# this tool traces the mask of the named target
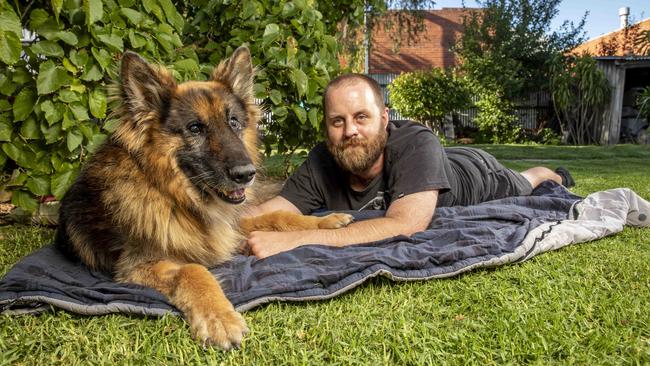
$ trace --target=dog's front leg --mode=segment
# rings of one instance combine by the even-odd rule
[[[168,297],[171,303],[181,311],[190,325],[192,335],[204,345],[215,345],[227,350],[240,345],[243,337],[248,331],[244,318],[236,311],[223,292],[218,282],[204,266],[197,264],[180,264],[165,260],[156,262],[144,263],[136,266],[126,273],[125,281],[132,282],[154,288]]]
[[[252,217],[245,217],[240,220],[240,226],[242,233],[247,234],[253,231],[293,231],[319,229],[334,229],[344,227],[353,221],[353,217],[349,214],[337,213],[333,213],[323,217],[308,216],[280,210]]]

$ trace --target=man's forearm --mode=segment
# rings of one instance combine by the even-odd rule
[[[321,244],[335,246],[344,246],[379,240],[399,235],[411,235],[414,231],[392,218],[385,217],[353,223],[347,227],[338,229],[327,229],[281,232],[255,231],[248,236],[248,244],[253,254],[259,258],[263,258],[307,244]]]
[[[299,245],[310,244],[323,244],[337,246],[344,246],[380,240],[399,235],[404,235],[408,236],[418,231],[413,229],[412,225],[406,225],[393,218],[385,217],[355,222],[344,228],[337,229],[315,230],[301,231],[295,233],[299,238]],[[417,229],[424,230],[424,227]]]
[[[381,240],[399,235],[409,236],[419,231],[426,230],[433,216],[437,198],[437,191],[425,191],[406,196],[392,203],[386,213],[385,217],[356,222],[344,228],[336,229],[314,230],[281,232],[255,231],[251,232],[247,240],[249,247],[257,257],[263,258],[307,244],[322,244],[336,246],[343,246]]]

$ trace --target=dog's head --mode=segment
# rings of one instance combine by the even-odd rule
[[[198,192],[200,198],[209,200],[218,199],[233,204],[242,203],[246,198],[246,188],[253,183],[258,160],[256,124],[261,113],[254,102],[253,91],[254,71],[248,49],[240,46],[231,57],[216,66],[208,81],[191,81],[177,84],[169,72],[163,68],[152,66],[134,52],[127,52],[122,56],[120,93],[122,102],[121,113],[124,117],[115,134],[115,138],[122,143],[133,156],[137,156],[141,164],[154,171],[158,178],[170,182],[180,175],[186,178],[186,185]]]

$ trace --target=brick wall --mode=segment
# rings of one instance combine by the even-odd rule
[[[421,33],[416,41],[408,45],[404,40],[396,53],[395,41],[397,34],[394,30],[389,34],[380,26],[375,28],[373,32],[369,64],[369,73],[374,74],[398,73],[402,72],[427,69],[434,67],[447,68],[455,66],[457,61],[450,49],[462,33],[463,29],[462,25],[463,17],[478,9],[458,8],[444,8],[439,10],[428,10],[423,18],[425,30]]]

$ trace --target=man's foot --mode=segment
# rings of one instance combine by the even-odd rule
[[[569,171],[565,168],[563,167],[559,167],[555,169],[555,173],[559,175],[562,179],[562,185],[567,188],[570,188],[575,186],[575,182]]]

